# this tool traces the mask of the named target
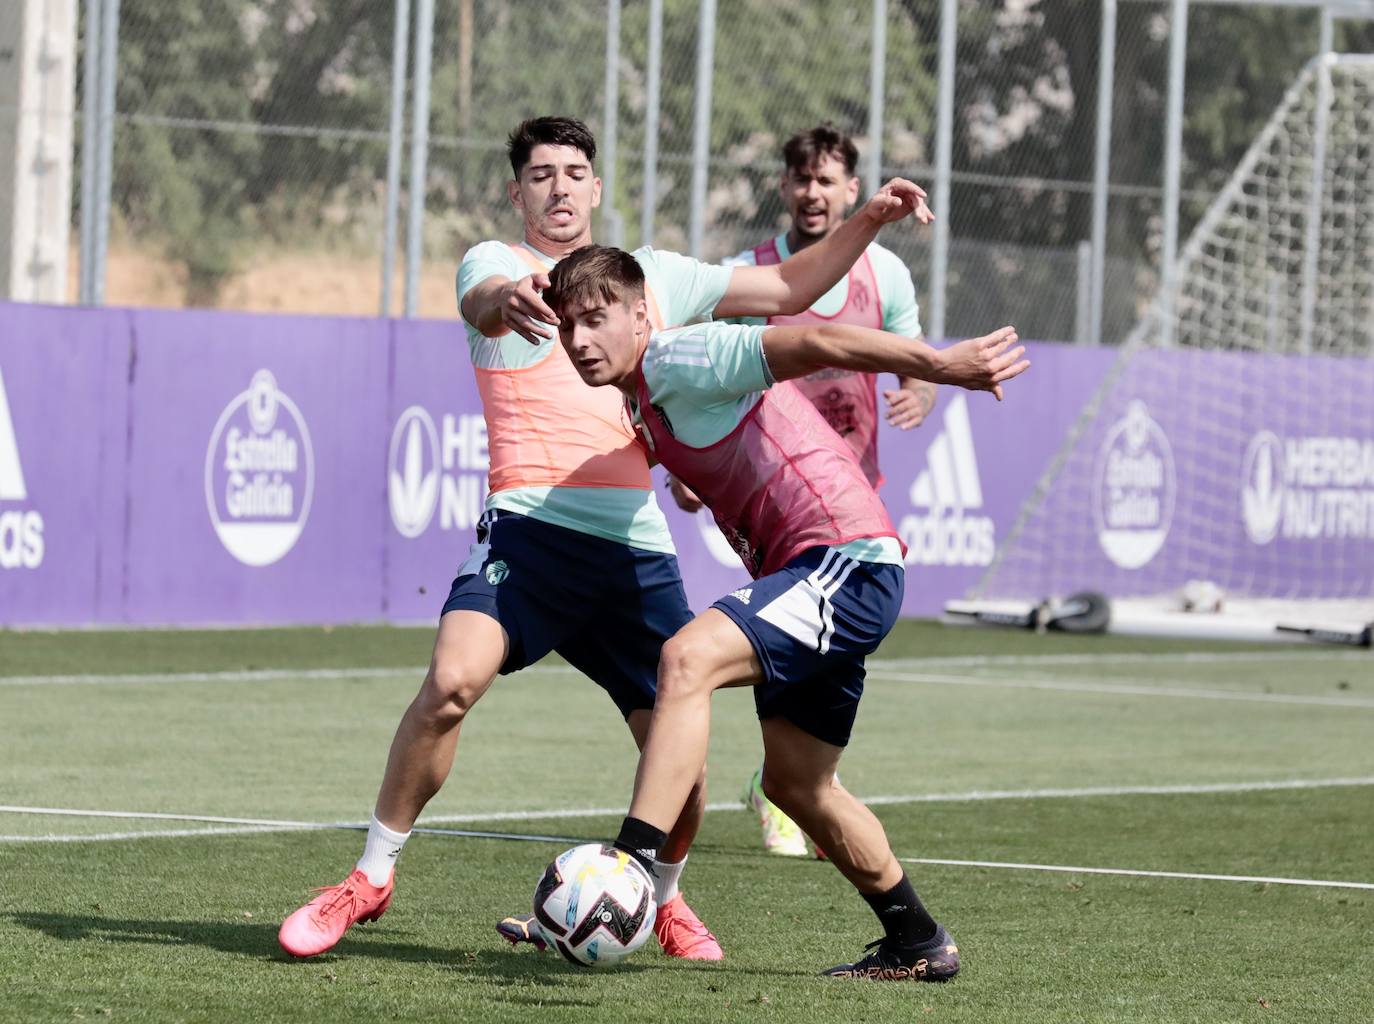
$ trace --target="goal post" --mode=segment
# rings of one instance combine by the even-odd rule
[[[1374,56],[1327,54],[1308,63],[1192,233],[1179,256],[1170,303],[1157,301],[1125,341],[1115,363],[1044,474],[970,598],[1036,600],[1086,589],[1105,592],[1113,599],[1115,623],[1134,600],[1157,610],[1171,607],[1190,580],[1216,584],[1227,610],[1305,624],[1345,623],[1358,628],[1374,619],[1374,78]],[[1196,635],[1196,617],[1183,632]]]

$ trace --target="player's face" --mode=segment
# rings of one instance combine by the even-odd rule
[[[508,184],[508,195],[513,205],[523,213],[527,237],[560,243],[590,240],[591,211],[600,204],[601,182],[594,174],[588,157],[577,147],[541,144],[534,147],[518,179]]]
[[[788,168],[782,182],[782,195],[796,232],[806,238],[822,238],[834,231],[843,220],[847,210],[857,199],[859,184],[857,177],[849,175],[842,160],[829,153],[824,153],[808,168]]]
[[[618,302],[607,303],[597,299],[590,303],[560,311],[559,337],[583,382],[593,386],[622,383],[632,376],[639,353],[639,342],[647,322],[647,307],[644,299],[639,299],[629,304]]]

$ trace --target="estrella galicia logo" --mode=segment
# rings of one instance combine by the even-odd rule
[[[499,585],[509,576],[510,572],[508,564],[503,560],[497,560],[486,566],[485,573],[485,577],[488,583],[493,586]]]
[[[1175,469],[1171,446],[1162,428],[1151,418],[1146,404],[1136,399],[1128,405],[1125,416],[1111,427],[1100,449],[1096,465],[1094,513],[1100,547],[1113,563],[1125,569],[1136,569],[1148,564],[1163,547],[1170,529],[1176,497]]]
[[[438,500],[439,476],[439,443],[434,421],[422,406],[412,405],[403,412],[397,421],[391,438],[389,455],[388,493],[390,510],[394,526],[403,537],[414,538],[424,532],[432,519]]]
[[[1258,545],[1267,544],[1277,536],[1281,522],[1284,492],[1283,483],[1283,445],[1277,435],[1266,430],[1258,433],[1252,438],[1246,450],[1243,465],[1242,507],[1243,521],[1249,540]]]
[[[305,527],[313,497],[314,459],[309,432],[299,408],[279,387],[271,371],[262,368],[254,374],[248,389],[235,396],[223,410],[212,432],[205,464],[205,489],[209,514],[218,538],[231,555],[244,564],[257,567],[275,563],[291,550]]]

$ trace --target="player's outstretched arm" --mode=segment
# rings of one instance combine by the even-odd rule
[[[542,299],[541,291],[549,286],[548,274],[536,273],[515,281],[500,275],[492,275],[469,289],[464,296],[461,305],[462,317],[487,337],[498,337],[513,331],[535,346],[553,337],[559,318]]]
[[[776,380],[795,379],[828,367],[866,372],[891,372],[906,377],[956,385],[971,390],[990,390],[1000,401],[1003,396],[1001,384],[1025,371],[1029,366],[1014,327],[1005,327],[988,335],[962,341],[943,349],[936,349],[921,341],[877,330],[844,324],[826,324],[766,328],[761,341],[770,372]]]
[[[896,178],[887,183],[829,237],[798,252],[779,264],[767,266],[735,267],[727,290],[713,312],[717,318],[744,316],[762,317],[797,314],[808,308],[846,275],[884,225],[912,215],[923,224],[931,223],[934,217],[926,203],[926,192],[906,179]]]

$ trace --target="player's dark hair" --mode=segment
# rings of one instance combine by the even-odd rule
[[[810,129],[796,133],[783,146],[784,165],[788,171],[809,169],[824,156],[829,155],[836,157],[843,163],[848,175],[854,175],[858,159],[858,150],[851,138],[828,120]]]
[[[562,259],[550,273],[550,286],[541,293],[544,300],[560,317],[564,310],[573,307],[585,307],[596,302],[629,304],[645,296],[645,279],[643,271],[633,256],[621,249],[609,246],[591,245],[576,250]]]
[[[589,163],[594,161],[596,153],[596,142],[592,133],[583,122],[574,118],[559,116],[545,116],[524,120],[508,136],[507,144],[508,154],[515,178],[519,179],[522,170],[528,164],[533,147],[543,144],[578,148],[586,157]]]

